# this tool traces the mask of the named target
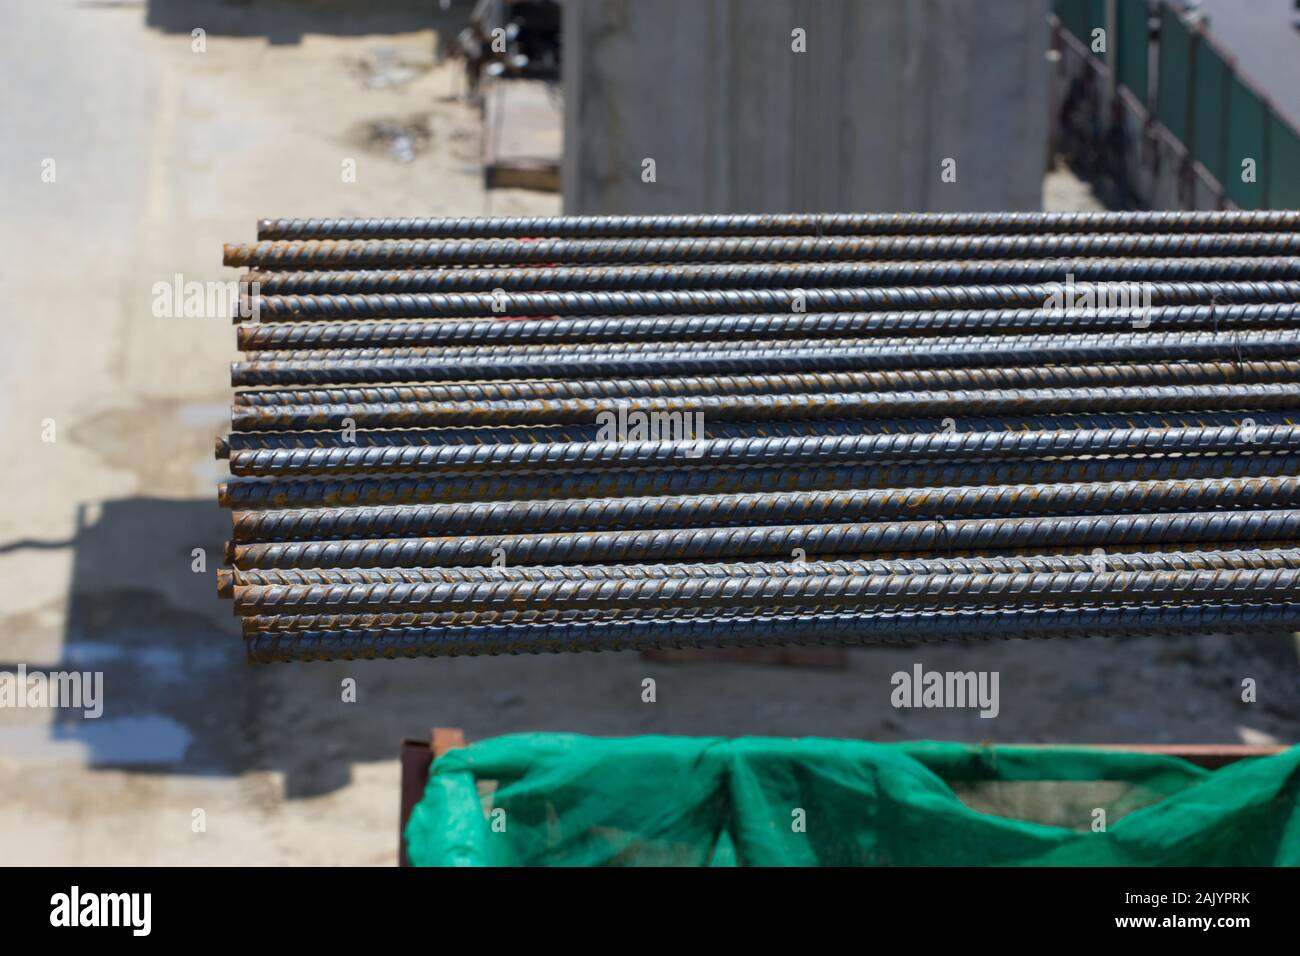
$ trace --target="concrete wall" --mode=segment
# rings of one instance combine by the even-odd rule
[[[1040,208],[1047,135],[1047,0],[567,0],[564,7],[565,148],[563,189],[566,213],[601,213],[924,210],[1028,210]],[[806,30],[806,53],[792,52],[792,29]],[[642,182],[642,160],[655,159],[657,182]],[[941,163],[956,159],[956,183],[941,181]]]

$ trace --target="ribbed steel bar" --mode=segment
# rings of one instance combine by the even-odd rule
[[[407,239],[262,241],[251,244],[227,244],[222,252],[224,265],[264,270],[329,269],[367,269],[414,264],[424,267],[473,266],[523,264],[607,264],[1005,259],[1084,257],[1197,257],[1284,256],[1300,254],[1300,235],[1294,232],[1178,233],[1148,233],[853,237],[761,237],[570,239],[413,240]],[[261,281],[265,292],[280,291],[279,277],[258,273],[249,278]]]
[[[320,613],[346,607],[368,612],[506,611],[535,606],[550,610],[636,608],[746,608],[758,612],[779,607],[818,608],[857,608],[894,612],[927,608],[1086,606],[1118,601],[1153,604],[1268,603],[1300,602],[1300,568],[1173,571],[1038,572],[1007,574],[934,573],[924,574],[766,576],[753,574],[721,578],[673,578],[643,581],[564,581],[272,586],[235,586],[232,602],[239,615]]]
[[[235,478],[218,489],[234,526],[217,590],[232,599],[254,661],[814,642],[902,644],[942,639],[1300,628],[1300,212],[1189,213],[672,216],[471,220],[263,220],[257,244],[226,247],[227,263],[244,267],[237,338],[246,359],[233,366],[232,433],[217,443]]]
[[[273,542],[546,532],[743,526],[1047,515],[1130,514],[1153,512],[1300,508],[1300,476],[1268,478],[1045,485],[1017,485],[659,497],[598,498],[352,508],[237,511],[232,515],[235,542]]]
[[[436,269],[409,268],[392,271],[303,272],[289,278],[246,276],[240,280],[253,304],[265,296],[340,296],[486,292],[587,292],[866,287],[957,286],[1044,283],[1104,282],[1136,285],[1122,303],[1141,304],[1141,282],[1249,282],[1300,279],[1300,258],[1293,256],[1272,257],[1117,259],[1066,259],[873,263],[731,263],[715,265],[654,265]],[[299,268],[312,268],[305,256]]]
[[[705,471],[582,472],[563,475],[480,476],[468,482],[462,477],[420,476],[274,482],[256,478],[222,483],[219,494],[222,505],[233,508],[296,507],[556,499],[611,496],[750,493],[762,490],[798,491],[1027,482],[1090,482],[1114,480],[1181,480],[1196,478],[1277,476],[1300,473],[1300,459],[1292,455],[1218,455],[1157,458],[1076,459],[800,469],[763,468]]]
[[[746,615],[745,608],[676,607],[668,609],[543,609],[539,608],[424,611],[347,609],[297,614],[250,614],[240,616],[239,621],[243,633],[337,630],[357,631],[375,629],[554,623],[570,624],[633,619],[662,620],[707,619],[719,621]],[[770,609],[771,614],[791,615],[807,609],[794,606]]]
[[[519,501],[638,496],[814,491],[904,487],[922,487],[1211,478],[1259,478],[1300,474],[1300,456],[1288,454],[1240,455],[1225,454],[1144,458],[1134,457],[993,461],[896,465],[854,465],[799,468],[761,467],[738,469],[660,470],[629,471],[620,470],[514,475],[477,475],[468,481],[461,475],[395,476],[285,480],[251,478],[219,483],[220,505],[231,509],[284,508],[496,501]]]
[[[1149,552],[1064,555],[1031,555],[784,562],[586,566],[405,568],[218,569],[217,575],[219,596],[232,597],[236,586],[284,587],[288,586],[567,581],[616,582],[687,578],[729,578],[752,574],[769,577],[824,575],[1008,574],[1038,572],[1214,570],[1294,568],[1300,565],[1300,550],[1293,548],[1258,550]]]
[[[1300,360],[1239,361],[1064,365],[884,370],[858,372],[707,376],[699,377],[480,382],[344,388],[248,390],[234,393],[234,406],[376,404],[521,401],[696,395],[755,395],[873,391],[999,390],[1036,388],[1169,386],[1256,382],[1291,382],[1300,376]],[[1014,355],[1006,355],[1005,363],[1018,361]]]
[[[908,339],[799,341],[728,351],[711,351],[685,343],[672,350],[631,350],[639,343],[603,350],[577,351],[563,347],[504,347],[484,356],[475,350],[438,349],[394,357],[397,353],[360,350],[313,353],[262,354],[257,361],[233,363],[230,377],[235,386],[426,382],[562,377],[671,376],[829,372],[916,368],[994,366],[1006,363],[1011,355],[1036,364],[1079,364],[1091,361],[1107,363],[1123,362],[1290,359],[1300,352],[1300,331],[1258,331],[1246,333],[1145,333],[1060,336],[977,336],[936,339]]]
[[[410,583],[454,583],[496,581],[536,581],[559,580],[616,581],[685,577],[725,577],[753,571],[771,575],[878,573],[915,573],[889,571],[891,563],[903,567],[922,563],[918,560],[911,562],[864,561],[772,562],[733,564],[686,564],[585,566],[404,568],[218,569],[218,593],[224,597],[233,596],[235,586],[263,586]],[[1283,555],[1285,550],[1255,552],[1206,552],[1213,556],[1200,563],[1192,562],[1198,567],[1260,567],[1287,566],[1275,562],[1287,559],[1264,559],[1248,564],[1232,555]],[[1090,570],[1089,559],[1062,557],[1065,561],[1079,560],[1078,570]],[[972,570],[991,570],[996,566],[972,565]],[[1043,570],[1065,570],[1070,568],[1050,566]],[[970,562],[996,559],[966,559]]]
[[[880,606],[867,612],[851,607],[789,605],[759,609],[695,607],[567,610],[491,610],[418,612],[414,611],[346,611],[283,615],[243,615],[238,620],[245,638],[271,632],[369,631],[380,630],[553,625],[576,626],[631,622],[728,625],[745,620],[800,618],[820,611],[845,614],[862,613],[877,616],[893,616],[900,613],[898,605]],[[1207,606],[1207,602],[1151,602],[1151,608],[1171,610],[1182,607]],[[923,609],[900,611],[907,614],[960,613],[954,608],[936,608],[933,612]],[[994,612],[1005,609],[987,605],[970,610]],[[1247,606],[1277,606],[1267,602],[1241,602]],[[1027,610],[1052,608],[1059,605],[1032,605]],[[1073,605],[1069,608],[1092,608],[1100,605]]]
[[[228,458],[230,452],[274,448],[441,446],[452,447],[478,445],[566,442],[584,442],[597,440],[598,426],[559,426],[554,427],[484,428],[456,428],[413,430],[387,430],[367,431],[354,429],[329,431],[300,431],[234,432],[216,441],[216,458]]]
[[[1187,212],[976,213],[689,215],[562,217],[267,219],[258,221],[258,240],[348,239],[553,238],[890,235],[1159,233],[1300,231],[1300,211],[1191,211]]]
[[[1294,327],[1300,319],[1300,303],[1269,303],[1244,305],[1154,306],[1150,308],[1076,309],[984,309],[963,311],[674,316],[572,318],[507,321],[496,319],[241,324],[237,329],[237,343],[244,352],[425,346],[555,344],[601,344],[661,341],[734,342],[754,339],[931,336],[965,334],[1075,332],[1232,330]]]
[[[330,296],[259,296],[254,299],[260,321],[336,321],[375,318],[734,314],[744,313],[970,309],[985,308],[1044,308],[1057,297],[1064,301],[1065,282],[1057,283],[805,289],[719,289],[659,291],[582,291],[365,294]],[[1300,295],[1300,282],[1290,281],[1144,281],[1138,293],[1152,305],[1235,304],[1270,302],[1295,302]],[[1132,294],[1131,283],[1118,290],[1114,283],[1078,282],[1070,294],[1072,303],[1108,302],[1118,295]]]
[[[648,649],[663,647],[735,647],[792,644],[816,645],[875,644],[896,645],[967,638],[1002,638],[1141,635],[1181,630],[1195,633],[1285,631],[1300,627],[1300,606],[1290,603],[1194,605],[1169,608],[1121,605],[1096,608],[983,609],[969,612],[930,612],[891,614],[825,614],[744,618],[725,620],[641,621],[450,628],[255,634],[245,638],[250,662],[271,662]]]
[[[1029,416],[1022,418],[983,418],[961,419],[953,426],[951,419],[837,420],[790,420],[715,423],[706,429],[708,438],[734,438],[879,433],[902,434],[931,432],[957,426],[966,430],[1070,428],[1159,427],[1176,424],[1183,428],[1237,425],[1249,421],[1257,425],[1291,425],[1297,415],[1260,409],[1237,412],[1199,412],[1103,415]],[[216,457],[227,458],[231,451],[269,449],[434,446],[461,446],[589,442],[618,439],[614,422],[606,424],[508,428],[469,427],[398,430],[237,431],[217,440]],[[680,416],[647,433],[646,439],[688,441],[707,436],[704,423],[684,419]]]
[[[1144,548],[1172,543],[1223,546],[1291,540],[1300,535],[1300,509],[1275,511],[1166,513],[1134,515],[1049,516],[805,525],[461,536],[457,537],[246,544],[230,543],[226,556],[237,568],[420,567],[487,565],[503,554],[511,565],[580,564],[618,562],[703,561],[743,558],[779,558],[800,551],[816,556],[968,550],[980,552],[1026,548],[1133,546]]]
[[[689,444],[702,440],[790,437],[925,434],[947,431],[967,432],[1077,430],[1238,427],[1247,428],[1300,425],[1300,412],[1252,409],[1235,412],[1185,412],[1045,415],[1010,418],[967,418],[804,420],[716,423],[709,425],[679,415],[661,429],[626,435],[632,441],[666,441]],[[243,451],[286,449],[448,447],[521,444],[551,444],[623,440],[610,425],[570,426],[516,429],[472,428],[361,431],[235,432],[217,440],[216,458],[228,458],[232,450]]]
[[[373,472],[477,472],[664,467],[684,468],[896,462],[1111,455],[1276,453],[1300,451],[1300,428],[1289,426],[1242,427],[1226,426],[1209,428],[1173,428],[919,434],[710,439],[685,442],[587,442],[546,444],[424,447],[328,448],[231,451],[231,474],[256,476]]]
[[[931,418],[952,416],[989,417],[1022,415],[1030,411],[1045,415],[1188,411],[1199,410],[1300,409],[1300,382],[1282,383],[1182,386],[982,391],[801,393],[768,395],[725,394],[618,399],[588,399],[279,406],[240,406],[231,412],[235,432],[254,432],[354,428],[436,428],[579,424],[598,421],[599,417],[637,412],[643,415],[701,415],[706,423],[755,421]]]
[[[1047,349],[1052,352],[1074,348],[1085,353],[1117,347],[1159,345],[1170,349],[1215,345],[1238,349],[1274,347],[1300,348],[1300,331],[1293,329],[1206,331],[1129,330],[1119,333],[950,336],[919,338],[909,337],[747,340],[706,345],[690,341],[633,342],[610,345],[583,343],[554,343],[503,345],[441,346],[268,351],[257,354],[257,362],[296,361],[300,362],[401,364],[413,360],[434,361],[439,359],[470,363],[486,359],[595,361],[607,355],[612,363],[635,357],[692,353],[743,360],[744,356],[808,352],[815,355],[860,354],[883,354],[889,357],[909,353],[926,355],[995,350]]]
[[[505,627],[556,625],[568,627],[630,622],[681,624],[689,621],[699,624],[728,625],[734,622],[764,618],[791,619],[817,612],[820,608],[780,607],[757,613],[746,613],[746,609],[682,608],[663,610],[624,609],[620,610],[551,611],[537,610],[418,612],[387,611],[326,613],[295,615],[250,615],[237,618],[245,638],[269,632],[318,632],[322,631],[365,632],[376,630],[445,629],[482,626]],[[854,609],[827,608],[845,614],[859,613]],[[890,614],[893,608],[883,608],[871,614]],[[1171,609],[1181,605],[1160,605]]]
[[[792,339],[747,339],[706,345],[688,340],[616,343],[548,343],[497,345],[384,347],[273,350],[257,353],[257,361],[357,362],[400,363],[412,360],[434,360],[473,361],[485,359],[567,359],[594,360],[604,356],[652,356],[694,352],[743,359],[745,355],[808,352],[814,354],[860,353],[893,355],[897,353],[937,354],[996,349],[1045,348],[1052,351],[1069,349],[1071,343],[1084,352],[1121,346],[1158,344],[1173,349],[1194,345],[1225,345],[1240,349],[1300,345],[1300,331],[1293,328],[1232,330],[1125,330],[1121,332],[968,336]]]

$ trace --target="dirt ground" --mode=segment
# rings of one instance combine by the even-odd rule
[[[518,731],[795,735],[1054,742],[1288,742],[1300,739],[1300,647],[1290,635],[996,643],[853,651],[842,671],[710,663],[650,664],[634,654],[255,667],[246,664],[229,605],[215,599],[213,574],[229,524],[214,502],[213,438],[226,424],[234,334],[227,320],[154,317],[154,283],[235,278],[220,266],[220,243],[251,240],[258,216],[549,214],[559,210],[555,195],[482,191],[478,113],[460,99],[460,67],[434,63],[437,43],[457,30],[465,5],[442,14],[434,1],[220,3],[213,0],[10,4],[0,54],[10,71],[0,152],[5,345],[0,352],[4,468],[0,470],[0,666],[103,671],[104,715],[95,721],[68,710],[0,709],[0,862],[15,864],[393,864],[398,810],[397,741],[437,725],[463,726],[470,739]],[[928,669],[998,670],[1002,713],[989,721],[970,711],[902,711],[890,707],[890,675],[920,662]],[[1050,205],[1086,209],[1088,192],[1064,172],[1048,178]],[[1258,703],[1240,702],[1241,679],[1258,681]],[[658,702],[641,702],[642,678],[657,679]],[[342,702],[341,681],[356,679],[357,701]],[[206,569],[193,571],[194,548],[205,549]],[[340,175],[353,160],[355,183]]]

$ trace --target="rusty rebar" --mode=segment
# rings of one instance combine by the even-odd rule
[[[1067,291],[1074,283],[1114,283],[1133,286],[1122,301],[1141,300],[1144,282],[1258,282],[1300,279],[1300,258],[1293,256],[1166,259],[1068,259],[861,263],[733,263],[698,265],[659,264],[643,265],[428,269],[413,268],[421,263],[398,257],[386,262],[376,255],[376,263],[396,270],[324,271],[241,277],[252,311],[267,298],[496,292],[510,293],[583,291],[592,293],[627,291],[806,289],[1004,285],[1062,283]],[[327,256],[313,256],[305,249],[293,265],[300,269],[324,269],[331,264]]]
[[[1062,299],[1066,284],[1060,283],[932,286],[782,289],[720,289],[656,291],[588,291],[417,293],[318,296],[256,296],[256,316],[262,321],[335,321],[382,318],[646,315],[689,315],[791,312],[898,311],[992,308],[1042,308],[1056,297]],[[1239,304],[1295,301],[1300,295],[1300,281],[1147,281],[1137,291],[1153,305]],[[1074,284],[1070,302],[1108,301],[1116,292],[1115,283],[1083,282]]]
[[[733,577],[674,578],[634,581],[535,581],[268,586],[248,585],[234,587],[233,608],[239,615],[320,613],[346,606],[364,612],[516,611],[528,608],[559,610],[642,608],[742,608],[757,612],[775,608],[867,608],[880,611],[983,607],[1091,606],[1117,599],[1146,604],[1196,604],[1234,602],[1270,603],[1300,599],[1300,567],[1181,571],[1141,571],[839,575],[767,576],[753,572]]]
[[[569,318],[506,322],[499,319],[368,321],[247,324],[237,327],[237,342],[242,351],[273,351],[468,345],[579,344],[682,341],[731,342],[755,339],[931,336],[960,334],[1134,331],[1138,330],[1209,331],[1291,327],[1300,317],[1300,303],[1266,303],[1241,305],[1162,306],[1106,309],[981,309],[961,311],[678,316]]]
[[[226,558],[237,568],[424,567],[487,565],[502,557],[511,565],[681,561],[695,562],[744,558],[781,558],[799,551],[816,556],[998,549],[1125,546],[1145,548],[1155,544],[1217,545],[1287,541],[1300,537],[1300,510],[1168,513],[1133,515],[1049,516],[802,525],[460,536],[456,537],[229,544]]]
[[[901,488],[834,491],[546,500],[342,508],[239,511],[232,513],[234,541],[243,543],[548,532],[744,526],[1048,515],[1120,514],[1300,507],[1300,476],[1255,479],[1220,478],[1174,481],[970,486],[917,489]]]
[[[1224,454],[1191,456],[1082,458],[906,464],[822,466],[793,469],[763,466],[739,469],[653,470],[620,470],[508,475],[479,474],[469,481],[458,475],[393,475],[307,479],[245,478],[219,483],[219,501],[223,507],[243,509],[337,507],[434,503],[545,500],[639,496],[847,490],[856,489],[1146,480],[1184,480],[1200,478],[1255,478],[1300,474],[1300,456],[1287,454],[1241,455]]]
[[[952,573],[975,574],[1008,574],[1033,572],[1170,571],[1294,568],[1300,563],[1300,549],[1284,548],[1257,550],[1026,555],[783,562],[585,566],[405,568],[218,569],[218,594],[231,598],[237,586],[285,587],[300,586],[444,583],[578,581],[618,582],[684,578],[732,578],[754,573],[769,577],[813,575],[906,575]]]
[[[1290,382],[1300,376],[1300,360],[1127,363],[1034,366],[1008,365],[1018,359],[1006,354],[1003,365],[986,367],[882,370],[854,372],[703,376],[695,377],[476,382],[318,389],[260,389],[235,392],[234,406],[378,404],[521,401],[697,395],[752,395],[875,391],[882,392],[956,390],[1044,389],[1078,387],[1132,387],[1148,385],[1190,385],[1259,382]]]
[[[754,375],[1002,365],[1013,355],[1030,364],[1067,364],[1128,362],[1287,359],[1298,351],[1300,332],[1287,330],[1240,333],[1187,332],[1044,336],[976,336],[933,339],[826,340],[779,342],[729,350],[709,350],[691,343],[630,343],[617,350],[592,346],[583,350],[570,346],[517,346],[488,349],[339,350],[330,352],[260,353],[255,361],[233,363],[230,377],[234,386],[408,383],[503,379],[700,376],[744,373]]]
[[[1265,383],[1257,384],[1202,385],[1198,387],[1168,386],[982,391],[797,393],[766,395],[713,394],[626,399],[586,398],[551,400],[424,402],[360,404],[252,405],[233,408],[231,420],[235,432],[251,432],[358,428],[419,428],[488,427],[584,424],[620,414],[701,415],[705,423],[796,420],[886,419],[1021,416],[1031,411],[1045,415],[1188,411],[1207,409],[1300,409],[1300,383]]]
[[[414,218],[263,219],[258,222],[258,240],[365,239],[538,238],[745,236],[802,236],[1096,233],[1204,233],[1300,231],[1300,211],[1273,211],[1123,212],[828,214],[595,216],[589,217]]]
[[[672,442],[592,442],[442,446],[357,447],[231,451],[231,474],[259,476],[371,472],[466,473],[569,469],[745,467],[779,465],[841,464],[859,461],[898,462],[1111,455],[1268,453],[1300,451],[1300,426],[1223,426],[1207,428],[1167,428],[878,435],[852,435],[719,439]]]
[[[939,432],[1054,431],[1084,430],[1237,427],[1249,429],[1300,424],[1300,413],[1251,409],[1235,412],[1187,412],[1049,415],[1020,417],[968,418],[804,420],[713,423],[706,428],[702,420],[678,414],[658,432],[621,434],[611,425],[538,427],[514,429],[480,428],[357,431],[235,432],[217,440],[216,458],[228,458],[232,452],[283,449],[449,447],[520,444],[573,444],[623,440],[663,442],[691,445],[706,438],[711,440],[791,437],[930,434]]]
[[[217,590],[232,599],[254,661],[812,642],[887,643],[973,638],[1300,627],[1300,331],[1300,212],[1173,213],[611,217],[485,220],[264,220],[257,244],[227,247],[227,262],[253,268],[242,280],[237,341],[246,358],[232,367],[232,432],[217,443],[235,477],[218,490],[234,524]]]
[[[267,241],[224,246],[223,264],[263,270],[287,270],[307,268],[364,269],[417,264],[422,267],[581,264],[608,264],[934,260],[966,260],[1089,257],[1196,257],[1285,256],[1300,254],[1300,235],[1288,232],[1172,234],[1148,233],[854,237],[856,236],[573,239],[407,239]],[[294,290],[293,282],[280,286],[285,277],[267,272],[253,275],[267,293]]]
[[[885,644],[897,645],[958,639],[994,639],[1073,636],[1141,636],[1182,630],[1192,633],[1286,631],[1300,627],[1300,606],[1291,604],[1227,604],[1154,607],[1119,605],[1096,608],[983,609],[966,612],[931,612],[823,614],[672,621],[618,621],[589,624],[557,624],[291,633],[259,633],[246,637],[246,652],[252,662],[313,661],[648,649],[663,647],[736,647],[790,644],[821,645]]]

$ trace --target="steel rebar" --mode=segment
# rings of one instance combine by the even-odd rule
[[[374,404],[518,401],[587,398],[626,398],[683,395],[754,395],[872,391],[1003,390],[1008,389],[1222,384],[1252,382],[1289,382],[1300,376],[1300,360],[1128,363],[1036,366],[1006,365],[1017,361],[1016,356],[1007,354],[1002,365],[964,368],[898,369],[857,372],[806,373],[660,378],[591,379],[578,381],[538,380],[309,389],[263,389],[235,392],[234,406]]]
[[[719,527],[978,517],[1012,517],[1188,511],[1237,510],[1249,505],[1270,509],[1300,507],[1300,476],[1258,479],[1198,479],[1183,481],[1045,485],[997,485],[920,489],[896,489],[660,497],[632,497],[349,508],[236,511],[232,516],[235,542],[273,542],[565,531],[604,531],[652,528]]]
[[[710,425],[717,422],[917,418],[954,416],[973,417],[1021,416],[1030,411],[1043,415],[1102,413],[1190,411],[1206,409],[1300,409],[1300,383],[1264,383],[1260,384],[1203,385],[1199,387],[1159,386],[1089,389],[1032,389],[993,391],[874,392],[755,395],[726,394],[615,399],[430,402],[286,406],[264,405],[239,407],[232,411],[232,426],[236,432],[307,430],[353,428],[424,428],[487,427],[583,424],[598,421],[599,417],[633,412],[668,415],[699,414]]]
[[[223,507],[245,509],[570,499],[639,496],[847,490],[854,489],[1151,480],[1185,480],[1199,478],[1255,478],[1300,474],[1300,456],[1288,454],[1241,455],[1223,454],[1157,457],[1080,458],[907,464],[822,466],[796,469],[763,466],[742,469],[620,470],[508,475],[475,475],[471,481],[455,474],[403,475],[301,479],[243,478],[219,484],[219,501]]]
[[[257,318],[262,321],[336,321],[377,318],[647,315],[692,315],[791,312],[894,311],[994,308],[1042,308],[1056,297],[1062,297],[1066,284],[1060,283],[800,289],[795,288],[678,290],[670,291],[588,291],[417,293],[318,296],[255,296]],[[1146,281],[1137,292],[1153,306],[1210,304],[1289,303],[1300,297],[1300,281]],[[1084,282],[1073,285],[1072,303],[1105,302],[1126,290],[1116,290],[1114,283]]]
[[[422,240],[314,240],[270,241],[224,246],[223,264],[269,271],[251,274],[250,281],[259,281],[264,292],[307,291],[296,287],[297,277],[275,274],[284,269],[373,269],[392,266],[449,267],[523,265],[930,260],[971,260],[1086,257],[1195,257],[1284,256],[1300,254],[1300,235],[1290,232],[1203,234],[1130,233],[942,236],[838,237],[737,237],[689,238]]]
[[[608,441],[561,443],[284,449],[232,451],[229,460],[233,475],[279,475],[378,472],[476,472],[664,467],[691,468],[852,463],[857,461],[896,462],[1111,455],[1266,453],[1300,451],[1300,426],[1220,426],[1207,428],[1083,429],[1068,431],[990,432],[887,435],[852,435],[722,439],[660,442]]]
[[[1144,546],[1156,543],[1198,544],[1287,541],[1300,536],[1300,510],[1258,511],[1243,512],[1199,512],[1109,516],[1048,516],[804,525],[482,535],[450,537],[242,544],[230,543],[227,556],[237,568],[473,566],[487,564],[500,557],[515,565],[721,560],[728,557],[779,558],[799,550],[811,555],[859,555],[879,553],[1069,547]]]
[[[262,220],[256,244],[226,246],[226,264],[241,266],[237,340],[231,432],[216,443],[234,478],[218,488],[234,528],[216,584],[238,615],[252,661],[799,643],[839,644],[1300,628],[1300,211],[1186,213],[650,216],[519,219]]]
[[[793,236],[954,234],[1149,233],[1300,231],[1300,211],[1195,211],[1189,212],[969,213],[761,215],[686,215],[562,217],[443,218],[261,219],[258,224],[258,240],[303,239],[422,239],[532,237],[573,238],[657,236]]]
[[[959,311],[678,316],[613,318],[609,317],[504,321],[496,319],[280,323],[242,325],[236,330],[239,348],[249,352],[354,348],[559,343],[582,344],[681,341],[740,341],[754,339],[929,336],[961,334],[1131,331],[1145,329],[1178,331],[1289,328],[1300,318],[1300,303],[1266,303],[1241,305],[1162,306],[1104,309],[986,309]]]
[[[948,573],[984,574],[1042,572],[1213,570],[1293,568],[1300,564],[1300,549],[1288,548],[1248,551],[1114,552],[1091,555],[1034,555],[783,562],[586,566],[402,568],[218,569],[218,594],[230,598],[237,586],[301,586],[440,583],[576,581],[631,581],[685,578],[732,578],[754,573],[765,576],[840,575],[906,575]]]
[[[889,614],[828,614],[724,620],[644,621],[422,629],[255,634],[245,639],[250,661],[269,662],[646,649],[664,647],[734,647],[788,644],[897,644],[970,638],[996,639],[1060,636],[1134,636],[1178,630],[1203,633],[1225,629],[1258,633],[1261,629],[1294,630],[1300,623],[1300,607],[1289,603],[1269,605],[1214,604],[1167,608],[1121,605],[1094,608],[1049,608]]]

